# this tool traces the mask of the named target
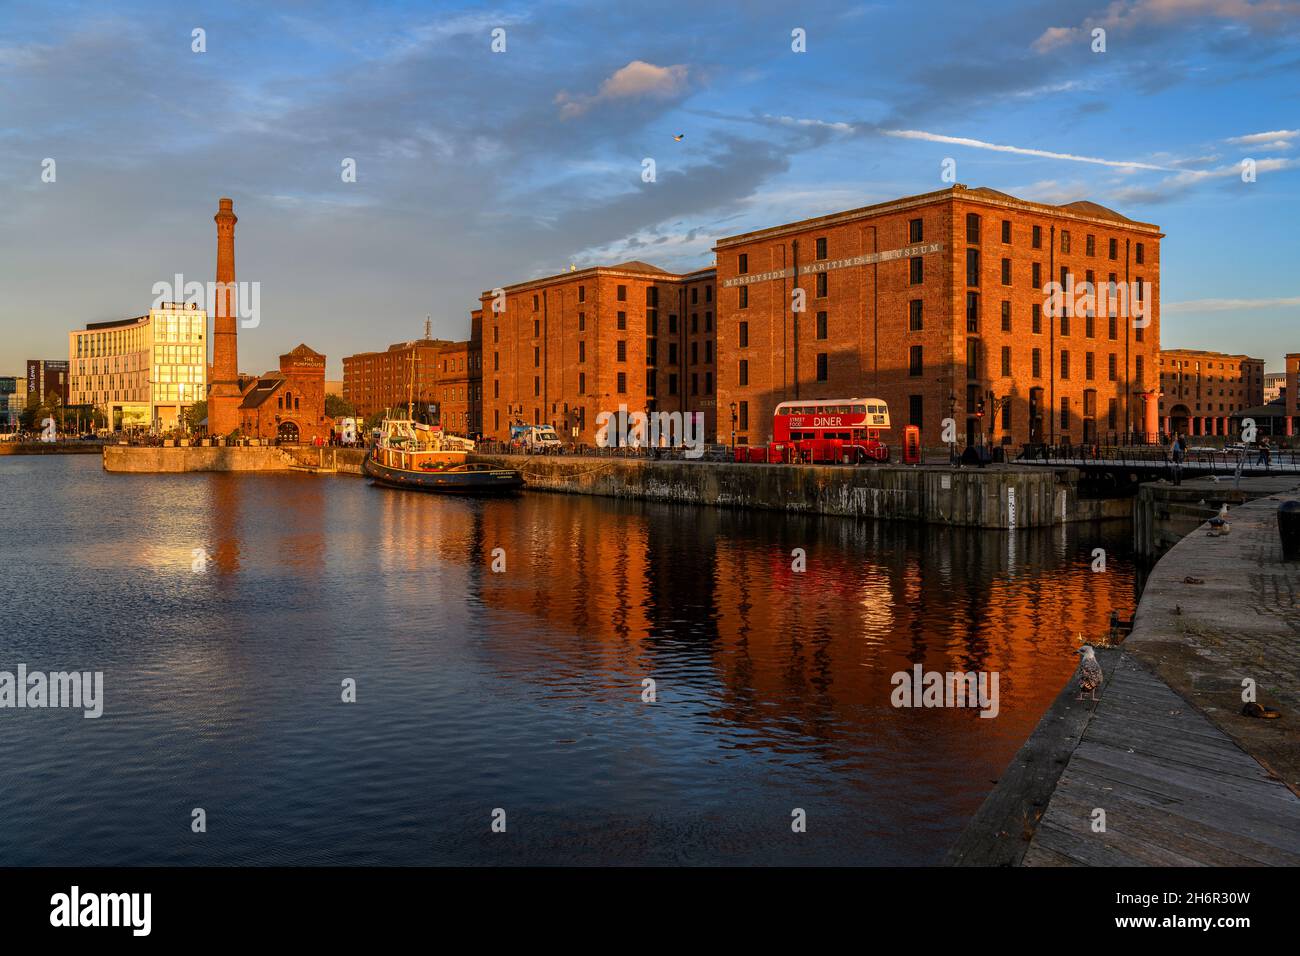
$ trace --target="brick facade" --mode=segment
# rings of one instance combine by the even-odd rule
[[[325,356],[302,344],[280,357],[279,371],[256,379],[244,389],[239,407],[239,429],[243,436],[309,443],[317,439],[328,441],[334,421],[325,414]]]
[[[702,412],[705,418],[706,440],[713,440],[716,375],[715,335],[716,315],[712,269],[678,276],[638,261],[591,268],[486,291],[482,296],[482,431],[489,437],[508,439],[511,421],[553,425],[565,441],[594,444],[598,414],[626,405],[630,412]]]
[[[1176,431],[1189,435],[1233,435],[1240,427],[1231,419],[1232,413],[1264,404],[1264,360],[1244,356],[1197,350],[1167,349],[1161,351],[1160,410],[1163,431],[1169,435]]]
[[[893,429],[887,440],[898,443],[903,425],[920,424],[924,445],[942,444],[944,417],[956,419],[957,440],[1017,444],[1031,440],[1080,442],[1137,432],[1155,439],[1159,335],[1159,230],[1087,202],[1058,206],[1023,201],[996,191],[959,187],[722,239],[717,243],[718,405],[737,405],[737,442],[769,442],[773,409],[783,399],[878,397],[890,404]],[[1071,275],[1074,283],[1150,282],[1149,324],[1139,329],[1120,315],[1049,317],[1043,286]],[[804,290],[804,311],[792,311],[795,288]],[[1005,398],[1004,407],[993,413],[993,398]]]

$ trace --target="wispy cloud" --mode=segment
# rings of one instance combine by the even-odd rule
[[[1242,175],[1243,169],[1241,163],[1230,163],[1213,168],[1198,170],[1183,170],[1154,184],[1121,188],[1112,192],[1109,197],[1117,202],[1152,204],[1167,202],[1182,195],[1199,184],[1217,180],[1225,181]],[[1300,164],[1297,160],[1285,158],[1272,158],[1255,161],[1255,174],[1274,172],[1295,167]]]
[[[1291,149],[1293,145],[1292,140],[1300,134],[1300,130],[1275,130],[1228,138],[1226,142],[1237,145],[1242,145],[1259,150],[1282,150]]]
[[[1270,32],[1300,18],[1300,4],[1289,0],[1170,0],[1114,0],[1101,13],[1085,18],[1079,25],[1050,27],[1037,37],[1031,47],[1038,53],[1044,54],[1078,41],[1090,40],[1094,29],[1125,34],[1146,27],[1164,27],[1184,25],[1196,20],[1211,19],[1230,22],[1258,32]]]
[[[773,116],[766,113],[763,118],[770,122],[785,126],[813,128],[824,129],[842,133],[853,133],[857,128],[854,124],[845,122],[836,122],[826,121],[814,118],[800,118],[788,116]]]
[[[1168,167],[1137,161],[1119,161],[1003,144],[996,144],[970,138],[950,136],[918,130],[884,130],[885,135],[894,137],[950,144],[999,152],[1099,165],[1108,167],[1168,171]]]
[[[1243,298],[1211,298],[1178,302],[1166,302],[1161,304],[1162,314],[1177,313],[1201,313],[1269,309],[1281,307],[1300,307],[1300,296],[1247,299]]]

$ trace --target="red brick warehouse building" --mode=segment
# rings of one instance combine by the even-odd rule
[[[679,276],[638,261],[610,266],[599,266],[501,287],[482,293],[482,429],[491,438],[508,439],[511,421],[552,425],[565,440],[594,444],[598,414],[626,405],[630,412],[700,412],[707,441],[716,435],[716,306],[713,268]]]
[[[956,418],[958,441],[1007,443],[1109,440],[1133,433],[1154,441],[1158,434],[1160,230],[1089,202],[1052,205],[1021,200],[994,190],[956,187],[721,239],[717,244],[718,336],[717,404],[725,410],[736,404],[738,443],[764,443],[771,438],[773,409],[783,399],[882,397],[890,406],[896,443],[905,424],[920,425],[924,445],[941,444],[943,418]],[[1065,285],[1149,282],[1148,325],[1137,327],[1112,300],[1106,314],[1049,316],[1044,288],[1053,278]],[[795,288],[804,290],[804,312],[794,311]]]
[[[344,357],[343,398],[352,404],[359,415],[366,417],[389,410],[405,416],[408,403],[413,404],[422,420],[432,415],[432,420],[455,434],[467,435],[479,432],[481,417],[481,321],[476,310],[471,316],[471,339],[457,342],[428,338],[393,344],[384,352],[366,352]]]
[[[471,318],[473,333],[470,340],[451,343],[441,348],[436,359],[434,394],[436,398],[437,420],[445,429],[454,434],[466,436],[481,432],[481,390],[482,386],[481,367],[482,354],[479,333],[481,318],[476,309]]]
[[[1166,349],[1161,352],[1160,407],[1162,430],[1167,434],[1180,433],[1193,436],[1225,436],[1240,431],[1240,422],[1233,419],[1236,414],[1264,404],[1264,360],[1242,355],[1187,349]]]

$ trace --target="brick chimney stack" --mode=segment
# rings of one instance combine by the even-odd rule
[[[233,201],[229,198],[220,198],[218,211],[214,218],[217,228],[216,302],[210,304],[213,311],[212,356],[212,376],[208,399],[208,433],[215,436],[225,436],[239,427],[239,406],[242,398],[238,384],[237,353],[237,301],[235,290],[234,230],[237,218],[233,211]]]

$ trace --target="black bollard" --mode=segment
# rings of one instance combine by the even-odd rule
[[[1300,501],[1292,500],[1281,503],[1277,512],[1277,519],[1284,561],[1295,561],[1300,560]]]

